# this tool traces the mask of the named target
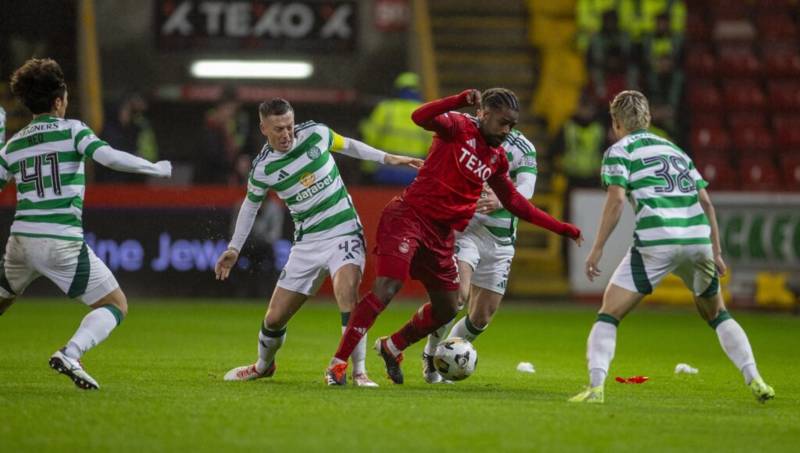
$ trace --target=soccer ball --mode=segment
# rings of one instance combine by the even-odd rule
[[[472,344],[468,341],[461,338],[456,337],[447,339],[438,345],[433,358],[434,366],[439,373],[447,380],[456,381],[465,379],[473,373],[477,364],[477,353]]]

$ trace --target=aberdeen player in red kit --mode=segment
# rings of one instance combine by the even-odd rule
[[[512,91],[495,87],[483,93],[473,89],[425,104],[412,113],[413,122],[436,134],[424,165],[411,185],[385,207],[380,219],[377,235],[377,277],[370,292],[366,294],[353,310],[338,349],[325,374],[327,385],[344,385],[346,378],[347,359],[362,337],[400,289],[409,276],[422,282],[430,296],[430,302],[423,305],[403,327],[392,335],[378,340],[375,347],[385,362],[388,376],[396,384],[404,383],[400,366],[403,350],[451,320],[457,313],[459,283],[454,251],[454,230],[464,230],[472,217],[485,182],[492,188],[504,207],[519,218],[575,240],[579,245],[582,240],[580,229],[570,224],[561,222],[535,207],[517,192],[508,174],[509,163],[501,144],[517,122],[520,104]],[[452,111],[470,105],[479,105],[476,118]]]

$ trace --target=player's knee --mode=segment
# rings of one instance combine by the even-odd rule
[[[375,281],[372,292],[383,304],[388,304],[400,290],[402,287],[402,281],[386,278],[379,278]]]

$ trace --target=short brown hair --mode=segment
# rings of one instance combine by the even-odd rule
[[[276,115],[282,115],[290,111],[293,111],[291,104],[286,100],[282,98],[274,98],[270,100],[262,102],[259,106],[259,113],[261,117],[265,118],[269,116]]]
[[[629,90],[618,93],[610,104],[610,111],[611,115],[623,128],[629,132],[649,128],[651,119],[648,101],[644,94],[638,91]]]
[[[13,94],[18,97],[25,106],[34,114],[45,113],[51,111],[56,98],[63,98],[66,92],[66,85],[63,72],[57,62],[48,58],[43,59],[31,59],[13,73],[10,87]]]

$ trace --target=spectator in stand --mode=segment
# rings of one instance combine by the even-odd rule
[[[244,123],[239,116],[240,110],[240,104],[233,90],[226,89],[217,105],[206,113],[205,127],[202,133],[202,140],[199,144],[199,159],[195,168],[194,182],[201,184],[229,184],[234,177],[236,160],[242,149],[247,136]]]
[[[632,41],[638,45],[656,32],[658,19],[662,15],[667,16],[668,22],[669,34],[673,36],[683,36],[686,28],[686,6],[683,0],[620,0],[619,5],[620,20],[624,29],[628,32]]]
[[[575,113],[563,126],[551,147],[551,155],[561,156],[560,163],[561,169],[568,178],[570,188],[577,187],[597,187],[597,175],[600,169],[603,153],[606,147],[607,128],[597,114],[597,110],[591,98],[585,93],[582,97]]]
[[[665,130],[669,136],[674,136],[677,129],[675,124],[682,97],[685,77],[681,65],[683,46],[683,35],[675,34],[671,31],[669,15],[664,11],[656,20],[656,28],[654,33],[645,38],[643,45],[644,60],[647,68],[645,79],[648,95],[653,107],[652,111],[654,123]]]
[[[629,87],[637,87],[638,71],[636,65],[631,64],[631,43],[627,33],[620,29],[617,10],[609,10],[603,14],[601,30],[590,38],[587,56],[587,65],[593,92],[596,99],[604,103],[609,102],[615,94]]]
[[[389,153],[414,157],[424,159],[427,155],[432,139],[431,133],[415,125],[411,119],[411,114],[423,103],[419,90],[419,76],[412,72],[403,72],[395,79],[393,96],[379,103],[374,109],[368,119],[361,123],[361,132],[365,143]],[[416,176],[418,170],[411,168],[379,164],[375,162],[362,161],[362,170],[369,176],[373,183],[396,185],[408,185]]]
[[[158,161],[158,147],[154,131],[147,117],[148,104],[142,95],[137,92],[130,92],[124,96],[106,121],[101,136],[111,146],[117,149],[132,150],[132,153],[149,161]],[[116,172],[99,165],[94,167],[96,181],[108,183],[143,183],[147,176],[137,174]]]
[[[603,18],[606,13],[617,9],[620,0],[577,0],[576,4],[577,42],[577,48],[584,52],[588,49],[591,38],[596,34],[600,32],[603,27]]]

